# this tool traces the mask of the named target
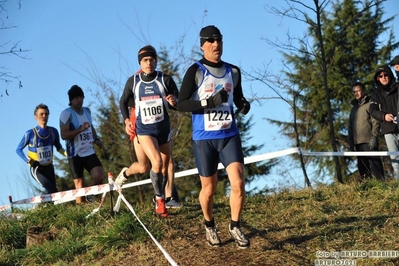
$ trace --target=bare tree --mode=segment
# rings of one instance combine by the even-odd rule
[[[293,133],[297,147],[300,148],[300,144],[298,128],[297,121],[297,111],[296,102],[300,94],[301,90],[295,88],[295,86],[291,85],[280,76],[267,71],[259,70],[249,72],[243,71],[244,76],[251,81],[256,81],[260,82],[265,85],[270,89],[277,95],[276,99],[282,100],[289,105],[292,110],[293,114],[293,120],[292,125],[290,122],[290,128],[293,128]],[[301,153],[298,154],[302,170],[304,177],[305,184],[311,189],[311,183],[308,176],[306,169],[306,164],[305,159]],[[267,98],[270,99],[270,97],[259,96],[254,94],[250,100],[251,101],[256,101],[259,103]],[[283,95],[281,92],[281,88],[284,88],[284,91],[288,91],[290,95]],[[272,122],[276,123],[281,125],[280,121],[273,120]],[[284,129],[289,130],[287,127]]]
[[[294,117],[294,125],[290,123],[280,124],[274,121],[285,130],[283,134],[296,141],[297,145],[306,143],[300,139],[308,140],[304,133],[312,132],[313,140],[316,149],[323,148],[327,145],[331,145],[333,151],[337,152],[339,147],[345,146],[342,133],[344,121],[342,117],[348,104],[347,98],[351,96],[346,92],[345,87],[352,79],[367,76],[364,65],[369,69],[373,69],[379,60],[386,58],[395,46],[390,38],[387,45],[380,49],[376,46],[378,35],[387,29],[386,24],[392,19],[381,20],[383,13],[381,4],[386,0],[358,1],[345,1],[345,6],[341,0],[315,0],[311,1],[285,0],[286,7],[280,9],[267,6],[268,11],[282,18],[294,19],[308,28],[302,37],[294,37],[288,33],[286,42],[266,40],[268,44],[278,48],[283,51],[284,59],[283,63],[288,71],[283,71],[288,80],[284,82],[281,78],[261,70],[251,72],[250,79],[262,80],[270,88],[278,87],[274,91],[278,97],[291,105]],[[364,53],[358,58],[354,51],[359,52],[359,48],[354,46],[360,41],[354,37],[359,30],[372,33],[369,47],[372,51],[368,53],[368,61],[361,60]],[[326,165],[334,171],[338,182],[343,183],[343,174],[346,168],[345,159],[333,155],[333,165]],[[300,124],[302,136],[294,135],[298,133],[298,114],[300,114]],[[318,123],[319,127],[308,130],[307,128]],[[290,127],[294,129],[294,134],[286,132]],[[289,71],[288,64],[294,66],[293,71]],[[287,95],[280,95],[281,89],[287,92]],[[345,7],[351,12],[343,12]],[[311,111],[312,106],[308,106],[309,102],[314,103]],[[370,21],[370,24],[366,25],[365,20]],[[298,106],[297,102],[302,102],[302,106]],[[308,120],[318,119],[312,123]],[[373,15],[372,8],[377,12]]]
[[[26,53],[31,50],[23,49],[20,45],[21,41],[16,41],[10,40],[0,44],[0,55],[3,59],[6,56],[14,56],[23,59],[28,59]],[[0,0],[0,30],[5,31],[11,30],[17,27],[8,21],[9,19],[8,11],[5,7],[7,0]],[[0,81],[4,82],[4,83],[8,84],[14,81],[18,81],[18,88],[22,88],[23,86],[19,76],[15,75],[9,71],[6,65],[0,63]],[[2,97],[4,92],[8,97],[9,95],[8,89],[2,89],[3,92],[0,92],[0,96]],[[17,1],[18,9],[21,9],[21,0]],[[3,62],[6,60],[0,60]]]

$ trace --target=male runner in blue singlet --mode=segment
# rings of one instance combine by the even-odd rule
[[[102,148],[103,144],[98,137],[92,122],[91,112],[88,107],[83,107],[84,94],[81,88],[77,85],[73,85],[68,92],[70,107],[63,111],[60,116],[60,128],[61,138],[66,140],[69,165],[75,186],[76,190],[84,187],[84,169],[86,169],[90,174],[92,178],[92,185],[102,184],[105,177],[102,165],[95,152],[93,144],[95,144]],[[83,197],[76,197],[76,203],[80,204],[83,200]]]
[[[128,107],[130,110],[128,114],[130,114],[130,123],[131,129],[125,132],[130,136],[130,140],[132,141],[135,153],[137,158],[137,162],[134,162],[130,168],[135,170],[129,174],[131,175],[147,173],[150,169],[150,161],[144,152],[141,145],[138,142],[136,136],[136,114],[135,105],[133,97],[133,93],[129,96],[133,98],[126,99],[123,97],[129,97],[125,93],[120,100],[121,107],[123,110],[127,101],[128,103]],[[167,169],[163,168],[163,174],[167,179],[166,184],[164,190],[164,194],[165,204],[166,208],[181,208],[181,203],[179,203],[179,197],[177,189],[174,182],[175,177],[174,160],[172,152]],[[170,98],[176,102],[178,95],[174,95],[174,99]],[[143,72],[141,68],[140,70],[135,73],[135,75]],[[154,197],[152,202],[156,203]],[[178,93],[178,90],[175,91]]]
[[[199,173],[202,188],[200,192],[199,199],[205,221],[206,237],[208,244],[214,247],[220,246],[221,242],[217,232],[213,215],[213,200],[217,182],[217,166],[220,160],[226,169],[231,187],[230,197],[231,217],[229,232],[239,248],[248,248],[251,244],[240,229],[240,220],[245,196],[243,155],[239,133],[233,111],[233,103],[242,114],[247,114],[250,108],[250,103],[244,98],[241,85],[241,73],[238,67],[221,60],[223,48],[222,34],[217,27],[210,25],[200,30],[200,42],[204,55],[202,59],[188,68],[183,80],[178,100],[178,111],[192,112],[192,119],[194,155]]]
[[[58,192],[56,185],[55,171],[53,164],[53,147],[55,146],[58,152],[66,156],[67,155],[61,144],[58,130],[53,127],[47,126],[50,112],[48,106],[44,104],[39,104],[34,111],[34,117],[37,122],[37,126],[27,131],[24,135],[16,150],[17,154],[27,163],[30,165],[30,172],[32,176],[39,184],[43,186],[47,194]],[[28,145],[28,155],[26,156],[22,150]]]
[[[145,155],[151,163],[150,177],[152,182],[155,194],[156,213],[162,217],[168,216],[164,198],[163,198],[166,179],[163,173],[167,173],[168,165],[171,154],[171,128],[168,110],[171,107],[176,106],[176,99],[175,95],[178,95],[177,87],[174,81],[170,76],[155,70],[157,65],[158,57],[154,47],[148,45],[141,48],[138,53],[138,61],[142,70],[129,78],[126,83],[120,102],[120,107],[122,115],[124,119],[126,132],[131,136],[135,134],[134,127],[137,135],[136,139]],[[116,178],[116,182],[119,186],[126,180],[128,176],[139,173],[146,168],[142,163],[146,160],[139,160],[139,162],[134,163]],[[129,100],[134,99],[130,106],[134,108],[136,117],[135,128],[129,116]]]

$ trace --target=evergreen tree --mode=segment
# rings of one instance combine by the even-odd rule
[[[331,9],[314,0],[317,20],[313,20],[305,13],[304,17],[308,27],[308,39],[302,41],[297,53],[283,53],[288,63],[293,66],[294,71],[285,73],[291,83],[296,85],[301,92],[298,98],[296,113],[300,138],[300,147],[312,151],[329,151],[332,144],[336,143],[337,150],[347,150],[347,127],[350,108],[350,102],[353,98],[351,91],[351,86],[355,81],[359,80],[367,84],[371,90],[372,78],[377,65],[390,59],[391,53],[398,45],[392,33],[384,44],[380,40],[381,34],[387,31],[392,18],[383,21],[383,1],[358,1],[346,0],[342,1],[336,0],[330,5]],[[351,174],[349,166],[353,159],[349,157],[339,157],[340,170],[335,168],[331,157],[311,157],[306,160],[317,166],[317,174],[324,177],[326,173],[332,174],[337,171],[346,176]],[[282,129],[281,133],[292,139],[291,124],[279,123]],[[331,118],[334,132],[331,132]]]

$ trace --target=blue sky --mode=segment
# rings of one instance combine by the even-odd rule
[[[264,1],[251,1],[251,4],[227,3],[220,1],[161,1],[157,0],[137,3],[131,0],[105,1],[80,1],[76,0],[62,1],[21,1],[22,6],[19,10],[17,2],[10,0],[4,5],[8,12],[8,19],[4,22],[17,26],[17,28],[1,31],[0,44],[18,42],[22,48],[30,50],[26,55],[29,59],[25,60],[12,56],[1,56],[0,67],[5,66],[12,74],[20,77],[24,88],[18,89],[18,83],[0,84],[0,121],[3,127],[0,143],[3,158],[0,162],[1,175],[0,198],[0,205],[8,204],[8,195],[12,195],[14,200],[26,198],[35,195],[26,180],[31,180],[26,164],[15,154],[15,149],[26,130],[35,126],[36,122],[33,117],[33,109],[40,103],[46,103],[50,109],[49,125],[58,128],[59,113],[68,106],[67,90],[74,84],[81,86],[86,93],[85,103],[89,104],[92,99],[89,90],[96,90],[98,86],[86,77],[93,71],[92,64],[101,77],[114,80],[120,84],[120,92],[129,74],[139,68],[136,55],[139,48],[149,43],[158,48],[162,45],[170,47],[184,35],[184,45],[189,48],[199,44],[198,36],[200,28],[212,24],[217,26],[224,36],[224,47],[223,60],[236,64],[246,71],[253,69],[262,69],[266,65],[278,72],[281,68],[281,56],[277,49],[267,44],[264,38],[285,40],[287,31],[294,35],[299,34],[305,30],[303,25],[294,20],[284,19],[266,11]],[[255,125],[251,134],[253,143],[265,143],[265,147],[258,153],[277,151],[289,148],[286,141],[280,139],[276,129],[262,119],[266,118],[290,120],[289,107],[280,100],[265,100],[262,105],[253,105],[251,111]],[[276,96],[270,89],[255,83],[243,82],[244,92],[248,97],[252,90],[262,96],[272,97]],[[392,12],[399,9],[398,0],[387,0],[385,8],[388,17],[396,14]],[[399,19],[395,18],[395,29],[396,38],[399,39]],[[267,177],[278,181],[279,170]],[[273,5],[283,5],[284,1],[274,1]],[[5,96],[5,89],[9,95]]]

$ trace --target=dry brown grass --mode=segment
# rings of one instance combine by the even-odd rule
[[[201,213],[197,202],[190,202],[181,210],[174,213],[162,223],[163,238],[159,242],[179,265],[314,265],[317,251],[390,250],[399,251],[398,226],[399,190],[397,182],[381,183],[372,180],[361,184],[341,185],[329,187],[321,187],[317,190],[287,191],[265,197],[252,197],[247,200],[243,214],[242,229],[251,239],[251,247],[245,250],[238,249],[228,234],[229,210],[228,199],[222,199],[217,202],[215,210],[215,218],[223,245],[218,248],[213,248],[206,245]],[[169,264],[161,252],[152,241],[149,240],[139,245],[131,245],[125,249],[124,258],[116,262],[106,261],[113,265],[149,265],[165,265]],[[399,258],[382,259],[368,258],[353,258],[357,265],[399,265]]]
[[[247,198],[242,218],[242,229],[251,240],[251,247],[245,250],[239,250],[228,234],[227,230],[230,217],[230,210],[227,198],[216,198],[214,213],[217,227],[223,244],[218,248],[209,247],[205,241],[203,220],[198,201],[194,199],[188,202],[179,210],[171,210],[169,218],[163,219],[155,216],[151,206],[137,207],[136,212],[145,225],[175,262],[180,265],[314,265],[317,251],[337,252],[359,250],[394,250],[399,251],[399,214],[399,182],[395,181],[383,183],[371,180],[360,184],[337,185],[310,190],[292,191],[286,190],[272,195]],[[44,265],[169,265],[162,252],[137,222],[136,218],[126,210],[112,218],[105,206],[93,219],[85,220],[80,218],[92,210],[93,206],[77,211],[76,206],[70,206],[52,220],[54,210],[44,207],[43,212],[23,222],[48,223],[60,227],[67,227],[71,222],[67,219],[74,219],[77,224],[68,228],[62,238],[57,240],[57,246],[49,244],[35,250],[21,251],[17,254],[13,250],[0,252],[3,261],[19,261],[14,265],[32,265],[40,261]],[[357,265],[399,265],[399,258],[353,258]],[[53,251],[53,256],[43,256]],[[38,261],[37,254],[44,254]],[[65,254],[55,259],[56,254]]]

